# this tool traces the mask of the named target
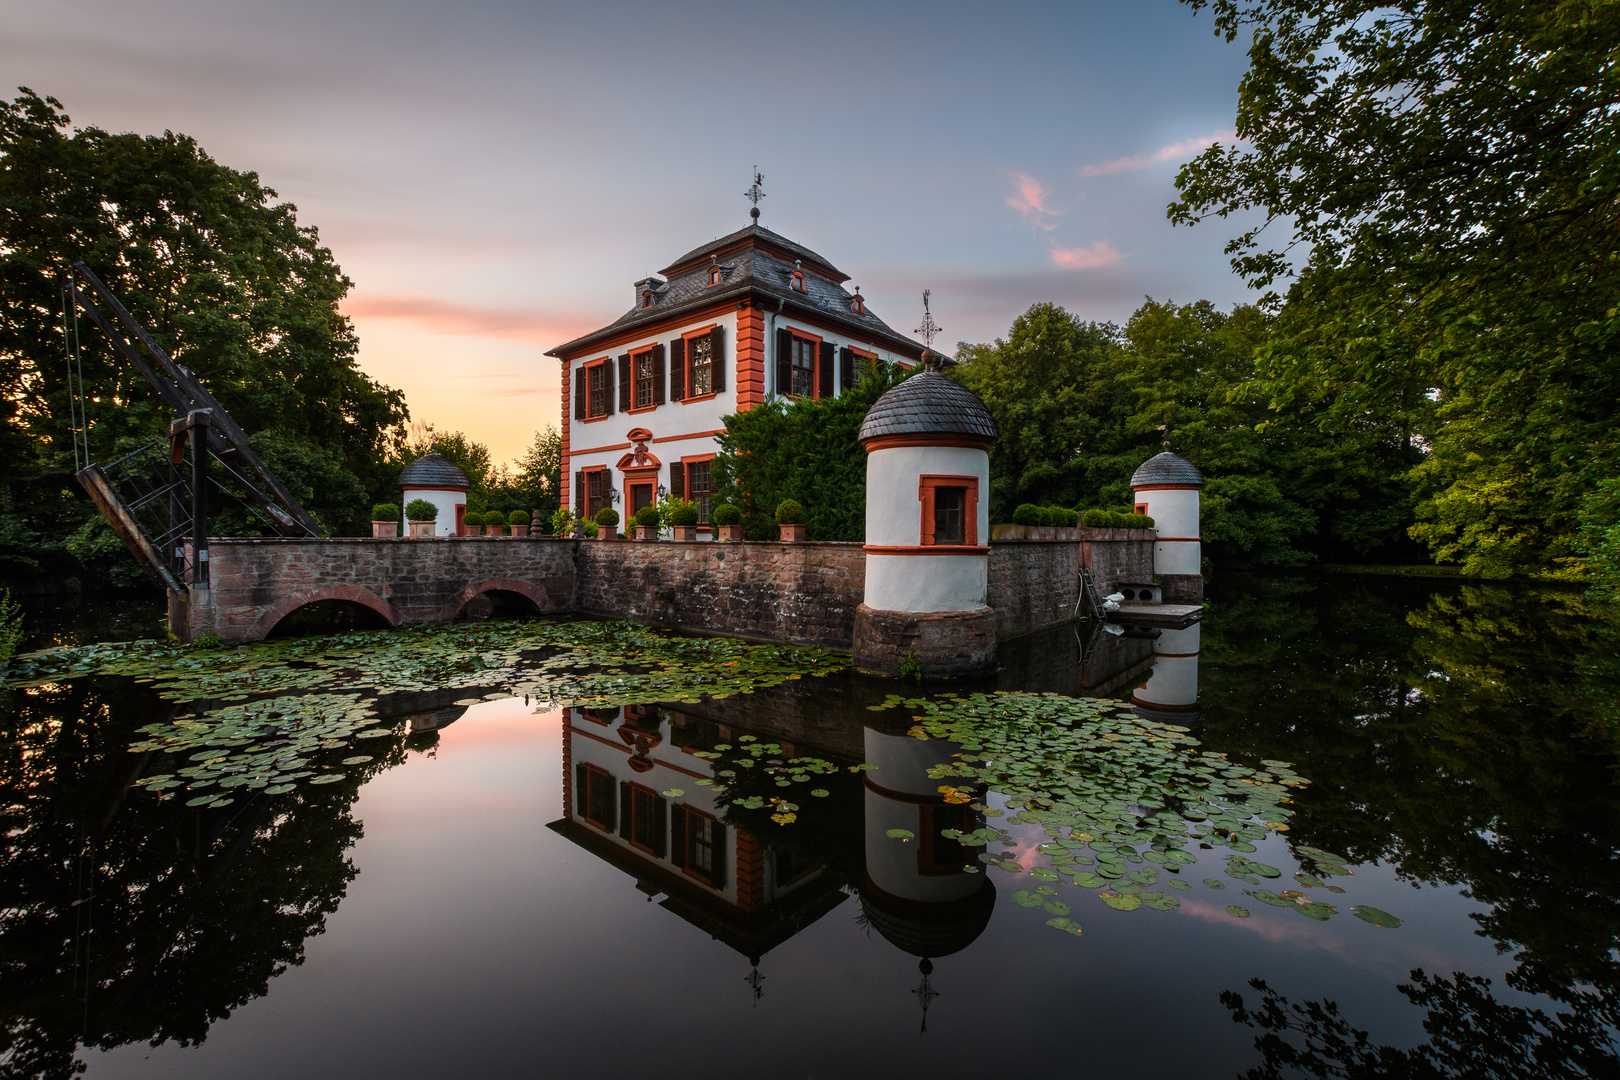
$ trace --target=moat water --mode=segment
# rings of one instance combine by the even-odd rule
[[[19,670],[0,697],[6,837],[0,881],[0,1076],[152,1077],[741,1076],[768,1078],[1062,1076],[1611,1076],[1620,1072],[1620,626],[1568,590],[1326,576],[1219,581],[1198,634],[1054,632],[1007,644],[995,679],[914,686],[852,675],[831,656],[646,638],[601,624],[482,623],[426,635],[349,635],[210,654],[179,654],[153,641]],[[136,598],[33,609],[31,649],[158,635],[157,605]]]

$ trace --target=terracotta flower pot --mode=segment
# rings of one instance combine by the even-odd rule
[[[672,526],[673,539],[677,541],[695,541],[697,530],[696,526]]]
[[[730,526],[716,526],[716,536],[718,540],[725,542],[734,542],[741,541],[742,537],[741,525],[732,525]]]
[[[515,537],[524,536],[529,535],[530,529],[529,525],[525,524],[523,525],[516,525],[510,526],[510,534]]]
[[[479,536],[483,535],[483,526],[479,525],[467,525],[465,526],[467,536]]]
[[[635,531],[635,536],[638,541],[656,541],[659,539],[658,534],[659,530],[659,526],[645,526],[637,524]]]
[[[410,521],[410,538],[431,538],[435,535],[436,521]]]
[[[503,528],[499,525],[486,525],[484,528],[485,535],[493,537],[503,535]]]
[[[801,524],[779,524],[781,542],[797,542],[805,540],[805,526]]]
[[[373,538],[397,538],[399,525],[398,521],[373,521]]]
[[[598,525],[598,540],[614,540],[618,539],[618,530],[617,526],[604,526]]]

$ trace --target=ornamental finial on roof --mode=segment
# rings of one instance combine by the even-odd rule
[[[923,337],[925,348],[931,349],[934,338],[944,329],[934,322],[929,306],[931,290],[924,289],[923,294],[923,301],[925,312],[924,318],[921,324],[914,332]]]
[[[760,215],[758,204],[765,195],[762,189],[763,177],[756,164],[753,175],[753,184],[745,193],[745,197],[753,203],[750,212],[752,218],[757,221]]]

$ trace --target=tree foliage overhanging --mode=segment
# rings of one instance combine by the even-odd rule
[[[61,103],[23,88],[16,99],[0,106],[0,575],[81,574],[132,582],[139,574],[74,482],[61,281],[71,261],[82,257],[174,358],[195,372],[252,438],[258,452],[325,527],[337,534],[362,531],[373,499],[394,493],[391,444],[407,414],[402,394],[370,379],[356,367],[356,334],[337,306],[350,285],[313,227],[298,225],[296,211],[250,173],[221,166],[185,135],[112,134],[90,127],[71,130]],[[91,459],[107,462],[165,432],[172,415],[161,399],[86,321],[80,325]]]
[[[1432,0],[1186,0],[1195,9],[1212,8],[1217,32],[1230,41],[1249,35],[1249,69],[1240,87],[1236,146],[1214,146],[1182,169],[1170,215],[1177,223],[1259,214],[1228,246],[1235,269],[1257,288],[1287,285],[1270,338],[1258,353],[1257,387],[1277,407],[1315,411],[1324,430],[1354,432],[1393,420],[1416,434],[1427,451],[1408,476],[1421,497],[1411,531],[1436,557],[1488,575],[1577,568],[1583,554],[1601,576],[1620,544],[1620,503],[1599,485],[1620,470],[1620,363],[1616,363],[1620,165],[1620,6],[1600,1]]]

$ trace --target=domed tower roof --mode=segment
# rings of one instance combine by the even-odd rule
[[[406,466],[400,475],[399,484],[402,488],[423,489],[445,489],[454,488],[465,489],[469,487],[469,479],[463,470],[438,452],[431,451]]]
[[[909,377],[880,397],[867,413],[858,436],[861,442],[888,437],[930,435],[965,435],[988,443],[997,439],[997,429],[985,405],[975,394],[937,371],[924,371]]]
[[[1133,475],[1130,482],[1133,489],[1145,487],[1166,485],[1203,487],[1204,479],[1200,471],[1187,460],[1167,449],[1143,463]]]
[[[980,887],[968,896],[958,900],[934,903],[923,903],[890,896],[866,879],[860,892],[860,902],[870,926],[897,948],[914,956],[937,959],[961,951],[978,939],[989,923],[995,905],[995,888],[989,877],[982,877]]]

